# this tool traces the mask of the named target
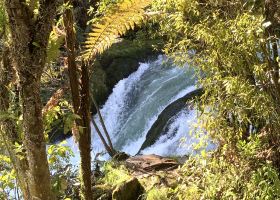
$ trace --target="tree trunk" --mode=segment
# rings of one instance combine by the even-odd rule
[[[40,5],[35,20],[33,11],[24,1],[18,0],[5,0],[5,5],[8,16],[12,40],[12,44],[11,48],[16,69],[19,76],[21,92],[23,120],[23,129],[24,135],[23,142],[26,153],[28,164],[28,173],[27,177],[31,199],[53,200],[54,198],[51,192],[50,175],[47,158],[42,116],[42,105],[40,97],[40,82],[46,59],[46,50],[50,33],[52,29],[52,23],[56,14],[57,8],[60,2],[59,0],[50,0],[40,1]]]
[[[64,14],[64,24],[66,32],[67,58],[69,76],[72,98],[73,106],[75,114],[79,115],[80,119],[75,120],[78,127],[78,134],[76,137],[79,146],[81,163],[80,164],[81,198],[85,200],[92,200],[91,179],[91,131],[90,127],[89,96],[89,83],[88,70],[84,63],[82,63],[80,77],[79,72],[76,62],[75,46],[76,40],[75,34],[73,28],[74,27],[73,16],[72,10],[67,9]],[[72,1],[66,0],[63,2],[72,4]]]
[[[42,117],[42,106],[40,96],[40,80],[37,79],[27,78],[25,82],[21,85],[22,89],[23,113],[23,125],[25,134],[24,143],[26,150],[29,167],[29,176],[28,178],[30,186],[30,192],[33,198],[46,199],[51,199],[50,182],[50,174],[48,166],[44,133]]]
[[[0,121],[0,130],[1,140],[5,142],[6,146],[6,150],[7,150],[17,177],[16,177],[24,199],[30,199],[29,193],[30,195],[26,174],[28,166],[27,165],[27,161],[25,158],[21,159],[17,158],[14,146],[16,142],[20,143],[20,139],[17,132],[16,127],[15,121],[11,119],[4,119]],[[12,67],[8,48],[4,46],[1,58],[0,69],[0,92],[1,96],[0,101],[0,112],[7,113],[11,105],[10,104],[9,90],[8,87],[11,83],[15,76],[14,71]]]
[[[89,6],[90,5],[94,7],[94,10],[97,10],[97,8],[99,0],[95,0],[91,1],[88,3],[87,0],[74,0],[72,1],[76,3],[75,4],[74,8],[76,12],[74,12],[78,15],[77,19],[77,23],[80,28],[85,32],[86,31],[88,18],[87,13],[86,11]],[[92,121],[92,122],[97,133],[101,139],[102,142],[105,147],[106,150],[111,157],[113,157],[116,153],[116,152],[113,148],[113,146],[107,130],[97,104],[93,97],[93,99],[92,100],[95,106],[98,113],[99,118],[106,137],[107,139],[109,144],[108,145],[100,130],[94,120],[93,118]],[[87,68],[86,66],[85,71],[88,75],[89,73],[89,65],[87,62]],[[90,104],[88,104],[88,109],[90,109]],[[83,106],[86,104],[82,103],[81,106]],[[84,96],[83,93],[82,96]]]
[[[81,81],[82,82],[81,89],[81,105],[79,113],[82,118],[82,132],[79,141],[79,145],[81,160],[81,170],[80,168],[81,179],[83,184],[81,188],[82,194],[83,194],[82,199],[89,200],[93,199],[92,198],[91,181],[91,138],[90,117],[90,108],[89,87],[89,75],[87,66],[83,63],[82,64],[81,68],[82,72]]]
[[[101,132],[96,123],[94,119],[92,119],[92,122],[95,129],[103,144],[106,150],[111,157],[112,157],[116,154],[115,153],[110,147],[107,143]]]

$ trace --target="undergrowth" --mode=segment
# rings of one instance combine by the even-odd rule
[[[104,175],[104,176],[96,182],[99,183],[103,183],[108,184],[112,186],[116,186],[130,179],[131,177],[130,173],[129,172],[124,165],[121,164],[116,162],[115,164],[113,161],[107,161],[101,169]]]
[[[214,152],[208,152],[207,154],[203,154],[190,157],[178,172],[178,182],[177,186],[173,188],[169,188],[165,186],[159,186],[147,191],[146,198],[148,200],[168,199],[181,200],[189,199],[190,200],[205,199],[218,200],[223,199],[242,200],[271,200],[280,199],[280,182],[278,169],[270,161],[263,159],[258,156],[262,150],[262,144],[258,138],[259,137],[251,137],[249,142],[240,141],[236,144],[235,148],[224,145],[226,146],[221,147]]]

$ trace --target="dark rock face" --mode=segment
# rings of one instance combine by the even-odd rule
[[[115,58],[106,71],[106,73],[108,78],[106,83],[109,88],[112,88],[122,79],[129,76],[132,73],[138,69],[139,64],[138,59],[133,58],[129,58],[122,57],[118,58]]]
[[[179,113],[179,112],[185,108],[187,108],[187,102],[193,99],[202,95],[203,93],[203,89],[198,89],[194,91],[187,94],[183,97],[175,101],[165,108],[159,116],[149,131],[146,136],[145,142],[142,145],[138,153],[142,150],[154,144],[159,137],[165,132],[164,130],[166,127],[167,122],[174,116]]]
[[[119,186],[113,191],[112,198],[114,200],[137,200],[141,194],[142,195],[144,193],[144,189],[142,185],[140,183],[137,178],[133,178],[125,182]]]

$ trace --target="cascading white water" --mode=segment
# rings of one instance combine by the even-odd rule
[[[186,94],[196,89],[194,73],[187,65],[183,68],[175,67],[163,56],[159,56],[157,60],[149,63],[142,63],[136,72],[132,73],[129,77],[122,80],[117,83],[107,101],[101,110],[105,123],[112,140],[114,147],[131,155],[136,154],[139,150],[145,139],[147,133],[157,118],[164,108],[174,101],[182,97]],[[180,138],[188,134],[188,119],[196,119],[194,111],[187,112],[185,111],[178,114],[170,125],[170,132],[163,136],[151,147],[143,151],[143,153],[153,153],[161,155],[176,154],[184,154],[189,152],[185,149],[178,149],[178,142]],[[92,128],[92,147],[94,153],[105,151],[103,146],[93,126]],[[99,127],[101,128],[97,115],[94,117]]]
[[[174,67],[166,60],[164,56],[160,56],[155,62],[141,64],[138,70],[127,78],[120,81],[115,87],[112,93],[103,107],[102,107],[101,112],[115,148],[126,152],[132,155],[137,153],[145,139],[146,134],[164,108],[174,101],[183,96],[187,93],[195,89],[194,85],[195,83],[194,73],[187,66],[184,68]],[[103,146],[94,130],[93,132],[93,150],[98,152],[104,150]],[[98,121],[97,115],[94,120]]]
[[[166,156],[181,156],[193,153],[192,144],[199,142],[195,137],[190,137],[189,130],[193,127],[189,127],[196,122],[197,116],[197,111],[193,110],[187,111],[188,110],[183,110],[167,122],[168,129],[167,133],[163,135],[157,140],[155,144],[141,151],[142,154],[152,154],[156,153],[157,155]]]

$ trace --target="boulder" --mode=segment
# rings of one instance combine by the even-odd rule
[[[112,198],[112,188],[110,186],[106,185],[97,185],[92,187],[93,196],[93,200],[111,200]]]
[[[125,162],[127,167],[133,170],[133,171],[146,172],[150,172],[164,170],[168,170],[176,168],[179,166],[179,163],[173,159],[163,157],[156,155],[153,154],[149,155],[144,155],[136,156],[128,158]]]
[[[128,159],[129,157],[129,155],[124,152],[117,152],[116,155],[113,156],[113,160],[119,161],[123,161]]]
[[[118,186],[117,187],[113,192],[112,197],[113,200],[136,200],[144,193],[144,189],[142,185],[140,183],[137,178],[136,179],[135,177],[131,179]]]

